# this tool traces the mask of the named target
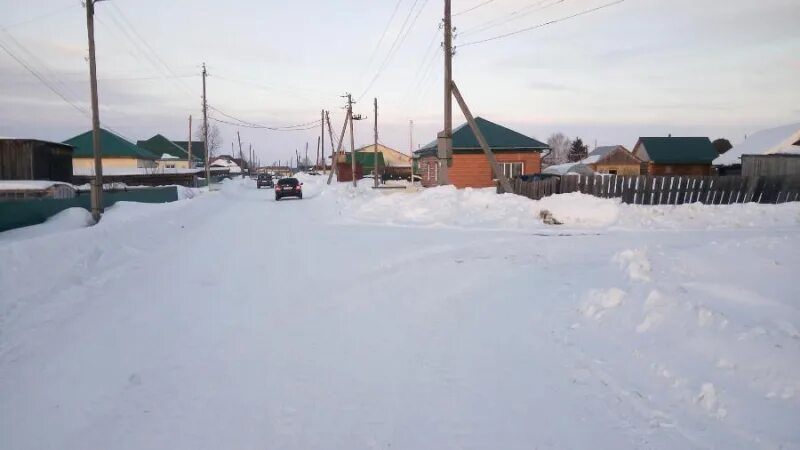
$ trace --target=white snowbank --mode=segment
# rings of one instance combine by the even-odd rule
[[[7,231],[0,233],[0,241],[8,241],[23,240],[85,227],[90,226],[93,222],[90,212],[83,208],[76,207],[66,209],[54,215],[44,222],[40,224]]]
[[[20,190],[44,190],[57,185],[63,185],[71,187],[75,187],[68,183],[46,180],[0,180],[0,191],[5,190],[15,191]]]
[[[545,227],[539,213],[548,210],[564,227],[577,228],[666,229],[700,229],[741,228],[771,226],[787,227],[800,225],[800,203],[788,203],[779,205],[745,204],[723,205],[708,205],[696,204],[652,206],[621,204],[620,199],[607,199],[579,193],[555,195],[536,201],[510,194],[497,195],[493,189],[456,189],[451,186],[431,188],[418,192],[383,192],[364,188],[360,183],[358,191],[348,191],[350,201],[345,203],[342,214],[354,220],[363,222],[423,226],[447,226],[510,229],[528,229]]]

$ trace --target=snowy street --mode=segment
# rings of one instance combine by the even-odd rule
[[[799,204],[659,207],[620,205],[613,200],[551,197],[540,202],[483,191],[434,189],[419,193],[381,193],[339,185],[326,187],[321,177],[305,177],[305,199],[275,201],[271,189],[257,190],[252,180],[228,182],[220,190],[170,204],[118,203],[96,227],[81,227],[82,214],[68,211],[55,223],[0,234],[0,434],[1,449],[444,449],[579,449],[800,448],[800,287],[800,208]],[[538,219],[539,202],[566,224],[546,227]]]

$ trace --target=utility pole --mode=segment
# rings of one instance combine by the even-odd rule
[[[325,161],[324,154],[325,154],[324,147],[324,143],[325,121],[325,111],[321,109],[321,125],[320,144],[319,149],[321,153],[322,173],[324,174],[326,169],[325,165]],[[318,163],[320,162],[319,155],[318,157]]]
[[[190,169],[194,168],[193,160],[192,155],[192,117],[193,116],[189,115],[189,131],[187,145],[188,162],[188,166]]]
[[[332,168],[327,181],[329,185],[335,172],[337,175],[337,182],[338,180],[338,175],[337,158],[341,152],[343,145],[343,141],[349,120],[350,118],[348,113],[345,118],[345,119],[339,140],[337,142],[337,148],[332,155]],[[327,116],[329,133],[333,132],[330,125],[329,116]],[[332,133],[331,135],[331,142],[333,142],[333,138]]]
[[[240,135],[239,131],[237,131],[237,136],[239,151],[239,157],[240,161],[244,161],[241,142]],[[240,169],[242,174],[242,178],[244,178],[244,169],[242,166]]]
[[[254,162],[252,145],[253,144],[249,144],[249,155],[248,170],[248,174],[252,176],[253,170],[253,165],[254,167],[253,160]]]
[[[353,122],[352,106],[353,102],[352,100],[352,96],[349,92],[347,95],[348,100],[348,104],[347,111],[349,119],[349,126],[351,146],[351,167],[353,186],[357,188],[356,169],[356,163],[354,143]]]
[[[204,146],[204,159],[206,178],[208,189],[211,189],[210,167],[209,160],[209,153],[208,130],[207,98],[206,95],[206,82],[207,72],[205,63],[203,63],[202,77],[203,93],[203,114]]]
[[[444,130],[439,136],[437,148],[437,152],[439,163],[439,170],[438,177],[439,185],[449,185],[448,166],[452,153],[452,34],[451,11],[451,0],[444,0],[444,97]]]
[[[414,172],[413,149],[413,120],[409,120],[409,154],[410,160],[411,180],[411,186],[414,187]]]
[[[315,169],[318,169],[320,165],[320,152],[321,138],[323,136],[318,137],[317,151],[315,161]]]
[[[373,163],[374,171],[373,175],[374,181],[374,188],[378,188],[379,183],[378,180],[378,107],[377,98],[374,98],[374,136]]]
[[[308,155],[308,142],[307,140],[305,147],[305,158],[303,162],[304,166],[304,167],[307,171],[308,160],[309,162]]]
[[[89,49],[90,86],[92,115],[92,139],[95,175],[92,181],[91,190],[91,211],[92,217],[95,223],[99,222],[104,211],[103,202],[103,187],[102,154],[100,135],[99,107],[97,81],[95,48],[94,31],[94,5],[98,0],[86,0],[87,28],[88,33]]]

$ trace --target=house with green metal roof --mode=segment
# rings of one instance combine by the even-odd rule
[[[371,174],[375,172],[375,154],[372,152],[357,152],[355,154],[356,177],[360,178],[367,174]],[[352,153],[348,153],[338,155],[336,160],[337,168],[337,181],[352,181]],[[386,167],[385,162],[384,155],[378,151],[377,155],[378,159],[378,174]]]
[[[124,138],[108,130],[100,128],[100,139],[101,159],[103,168],[153,168],[157,166],[157,155],[128,141]],[[86,132],[63,141],[64,144],[70,145],[74,148],[73,155],[73,171],[78,172],[94,170],[94,151],[92,130]]]
[[[549,148],[545,143],[516,131],[481,117],[476,117],[475,122],[482,133],[505,175],[510,178],[524,174],[541,173],[541,153]],[[474,133],[466,122],[453,130],[453,150],[448,172],[449,182],[459,188],[470,187],[495,187],[495,178],[487,159]],[[438,184],[438,169],[440,161],[437,156],[437,141],[436,139],[414,152],[416,171],[421,178],[423,186],[432,186]]]
[[[141,140],[137,142],[137,146],[148,150],[158,156],[157,165],[161,168],[190,168],[188,149],[186,146],[182,147],[175,142],[168,139],[160,134],[158,134],[147,140]],[[193,146],[191,159],[195,163],[191,166],[195,166],[203,160],[200,156],[205,152],[202,146]]]
[[[669,137],[640,137],[633,150],[633,155],[645,163],[646,175],[710,175],[712,163],[718,154],[708,137]]]

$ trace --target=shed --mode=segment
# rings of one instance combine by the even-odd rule
[[[587,158],[583,159],[581,163],[590,167],[594,172],[604,174],[627,175],[640,175],[641,167],[641,161],[637,158],[622,145],[598,147],[588,154]]]
[[[72,174],[72,163],[73,147],[65,144],[36,139],[18,138],[0,138],[0,180],[45,180],[71,182]]]
[[[762,156],[800,154],[800,123],[796,123],[763,130],[754,133],[741,142],[737,143],[734,147],[719,156],[713,161],[713,165],[718,167],[721,173],[735,173],[739,167],[744,176],[744,170],[745,155],[758,155]],[[771,172],[781,172],[792,171],[791,167],[779,168],[777,164],[794,164],[797,158],[786,157],[766,158],[749,158],[750,167],[747,172],[761,172],[767,170]],[[772,166],[768,170],[767,166]],[[758,165],[757,169],[754,165]]]
[[[633,151],[633,155],[645,163],[648,175],[710,175],[712,162],[718,155],[708,137],[670,137],[640,137]]]

